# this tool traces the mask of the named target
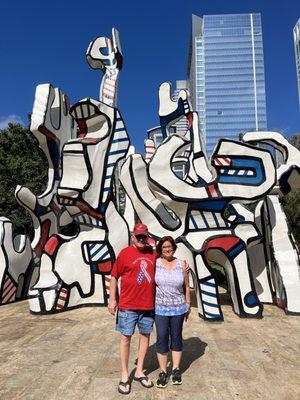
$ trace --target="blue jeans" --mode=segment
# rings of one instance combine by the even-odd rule
[[[116,330],[124,335],[128,336],[132,336],[135,330],[135,326],[137,325],[140,333],[143,334],[149,334],[153,331],[154,317],[154,310],[118,310],[116,320]]]
[[[158,353],[163,354],[168,353],[169,348],[174,351],[182,351],[183,346],[182,339],[182,330],[184,318],[185,314],[174,316],[164,316],[155,314],[155,322],[157,334],[156,348]],[[170,341],[170,347],[168,346]]]

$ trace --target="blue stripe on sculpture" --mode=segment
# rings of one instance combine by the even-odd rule
[[[220,225],[219,222],[214,212],[212,212],[212,214],[217,228],[218,227],[219,229]]]
[[[232,258],[233,258],[241,252],[241,251],[245,249],[245,247],[243,243],[239,243],[241,244],[236,245],[233,249],[228,252],[229,256]]]
[[[208,281],[206,282],[202,282],[199,284],[204,285],[212,287],[215,287],[216,286],[215,283]]]
[[[198,229],[197,223],[196,222],[191,212],[190,217],[190,218],[195,229]]]
[[[112,140],[112,143],[125,142],[129,142],[128,138],[126,137],[122,138],[117,139],[119,138],[117,138]]]
[[[87,245],[89,246],[89,250],[91,251],[98,243],[95,243]]]
[[[221,318],[221,315],[220,314],[216,314],[207,312],[205,312],[205,316],[208,316],[216,318]]]
[[[202,211],[200,211],[201,216],[204,223],[207,229],[211,228],[210,227]]]
[[[217,295],[218,294],[214,293],[208,292],[201,289],[201,293],[210,297],[215,297],[216,299]]]
[[[255,160],[247,158],[243,159],[232,159],[232,168],[246,169],[246,170],[251,168],[255,173],[255,175],[242,175],[244,176],[236,175],[224,175],[222,172],[219,179],[219,183],[245,184],[253,186],[258,186],[263,182],[265,178],[263,175],[262,164],[260,160]]]
[[[222,200],[213,200],[207,201],[208,200],[205,201],[192,203],[193,208],[198,209],[198,208],[202,210],[203,211],[221,211],[225,208],[226,204],[226,201]]]
[[[103,254],[101,255],[97,261],[104,260],[108,258],[110,258],[106,256],[110,256],[110,254],[108,250]]]
[[[121,154],[125,154],[126,153],[126,149],[122,149],[122,150],[111,151],[109,154],[109,157],[113,155]],[[115,164],[114,162],[113,166]]]
[[[219,305],[215,303],[212,303],[205,301],[202,300],[202,303],[205,305],[212,307],[214,307],[219,309]]]
[[[91,257],[93,257],[101,251],[106,245],[107,244],[104,244],[98,248],[94,253],[91,253]]]

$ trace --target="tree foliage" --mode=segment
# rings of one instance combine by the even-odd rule
[[[23,233],[28,233],[32,238],[33,230],[31,219],[29,215],[24,208],[19,205],[15,198],[14,193],[17,185],[23,185],[29,188],[34,194],[39,195],[46,189],[47,179],[48,164],[43,152],[39,149],[37,141],[29,129],[24,127],[20,124],[14,123],[10,123],[7,129],[0,130],[0,216],[4,216],[10,219],[13,224],[14,234]]]
[[[287,140],[291,143],[291,144],[299,150],[300,150],[300,134],[296,134],[292,136]]]
[[[300,190],[294,190],[282,198],[282,203],[283,207],[288,219],[291,230],[298,244],[300,243]],[[289,142],[299,150],[300,150],[300,134],[296,134],[289,138]]]
[[[288,219],[290,228],[298,244],[300,243],[300,190],[298,189],[291,192],[285,196],[283,197],[282,202],[283,207]]]

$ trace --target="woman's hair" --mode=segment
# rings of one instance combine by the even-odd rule
[[[156,249],[159,255],[163,254],[162,253],[162,247],[165,242],[168,241],[170,242],[174,251],[177,249],[177,245],[174,239],[170,236],[163,236],[159,241],[156,247]]]

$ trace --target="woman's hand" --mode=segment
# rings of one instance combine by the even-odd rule
[[[185,314],[185,318],[184,318],[186,322],[188,320],[191,310],[190,306],[191,305],[187,304],[188,306],[188,310]]]
[[[183,265],[184,271],[187,275],[189,273],[189,269],[190,269],[188,264],[186,260],[183,260]]]

